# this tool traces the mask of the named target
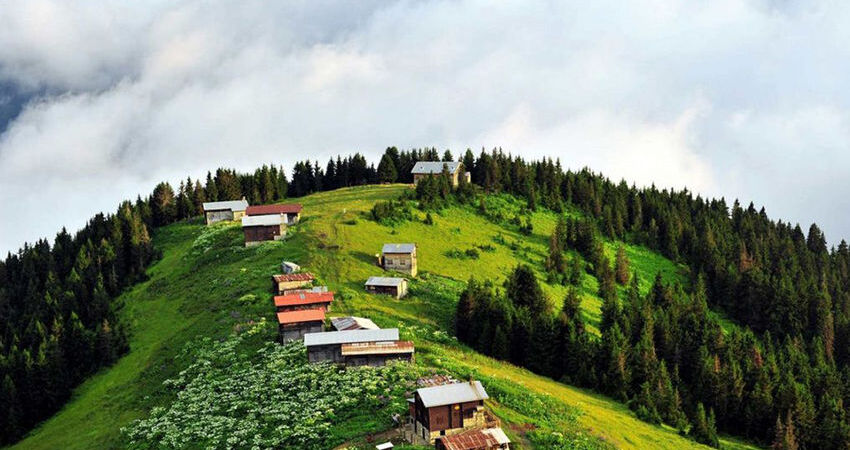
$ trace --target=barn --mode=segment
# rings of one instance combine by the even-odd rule
[[[286,343],[295,340],[301,339],[306,333],[322,333],[325,316],[325,311],[321,309],[310,309],[306,310],[299,310],[280,312],[276,313],[279,325],[279,333],[282,343]]]
[[[330,311],[330,306],[334,299],[334,292],[302,292],[298,293],[274,296],[274,302],[277,312],[311,309],[320,309],[324,311]]]
[[[316,333],[304,335],[304,341],[308,354],[308,359],[311,363],[328,361],[348,365],[365,365],[380,366],[391,360],[401,360],[412,361],[414,350],[412,342],[399,340],[398,328],[390,329],[369,329]]]
[[[310,272],[304,272],[306,273],[286,274],[277,274],[272,276],[274,288],[274,291],[278,294],[284,293],[285,291],[305,288],[311,285],[315,278]]]
[[[280,240],[284,238],[286,234],[286,225],[280,216],[242,216],[242,226],[244,234],[246,246],[256,245],[262,242]]]
[[[207,225],[218,222],[225,221],[232,221],[239,220],[243,217],[248,206],[248,202],[243,198],[242,200],[207,202],[202,203],[206,222]]]
[[[382,248],[382,252],[378,263],[387,271],[396,271],[409,274],[410,276],[415,277],[417,273],[417,246],[413,243],[404,243],[400,244],[384,244]]]
[[[407,292],[407,280],[399,277],[378,277],[374,276],[369,278],[365,284],[366,289],[369,293],[390,295],[397,298],[400,298],[405,296]]]
[[[245,214],[249,216],[255,216],[276,215],[281,216],[286,224],[294,224],[300,221],[301,216],[301,212],[303,208],[301,204],[277,204],[273,205],[262,205],[250,206],[245,210]]]

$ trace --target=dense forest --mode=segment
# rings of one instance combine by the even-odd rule
[[[686,429],[699,441],[715,445],[717,430],[789,447],[824,448],[847,447],[850,436],[844,401],[850,399],[850,274],[850,252],[845,242],[829,250],[824,235],[814,224],[805,234],[800,227],[769,219],[763,210],[702,198],[689,192],[639,188],[611,181],[587,170],[566,171],[554,160],[526,161],[497,150],[475,154],[468,149],[459,159],[472,174],[473,187],[464,183],[454,191],[439,179],[421,184],[416,194],[426,208],[438,207],[441,201],[475,202],[476,193],[506,192],[527,200],[528,210],[579,208],[587,220],[563,220],[552,235],[546,267],[550,282],[574,283],[579,272],[588,271],[599,279],[603,308],[601,339],[586,332],[578,316],[577,295],[570,293],[561,311],[552,311],[529,267],[518,267],[503,287],[472,280],[461,298],[457,314],[459,338],[481,351],[576,385],[592,387],[629,403],[643,419]],[[120,305],[114,300],[122,290],[143,279],[146,267],[158,257],[149,240],[154,228],[201,214],[202,202],[246,197],[253,205],[342,187],[383,182],[412,182],[411,168],[419,160],[454,160],[452,153],[426,149],[404,151],[388,148],[376,167],[359,154],[331,159],[324,167],[313,161],[297,162],[289,178],[281,167],[265,166],[247,174],[220,168],[202,180],[187,179],[175,187],[161,182],[148,197],[122,203],[114,214],[97,215],[78,233],[59,232],[51,245],[46,239],[26,246],[0,263],[0,431],[3,443],[10,443],[61,407],[76,384],[127,351],[127,327],[116,318]],[[620,253],[612,263],[600,249],[603,238],[645,245],[690,268],[689,286],[668,286],[657,278],[648,295],[639,295],[636,278]],[[718,309],[741,325],[725,334],[708,308]],[[529,223],[518,226],[530,233]]]

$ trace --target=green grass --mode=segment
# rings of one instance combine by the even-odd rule
[[[120,428],[147,414],[153,406],[169,404],[174,398],[161,384],[182,369],[177,356],[185,344],[203,336],[224,337],[246,321],[263,317],[273,321],[269,276],[277,271],[281,259],[295,260],[338,294],[332,315],[355,314],[371,318],[381,327],[399,326],[404,337],[415,340],[417,364],[425,370],[448,371],[460,377],[473,374],[494,386],[495,397],[489,404],[519,448],[531,448],[553,432],[563,432],[584,447],[612,445],[621,448],[695,448],[702,447],[670,430],[641,422],[625,406],[603,396],[538,376],[523,369],[476,354],[450,337],[456,297],[469,278],[503,280],[518,263],[529,263],[538,271],[548,252],[548,238],[558,218],[553,212],[538,211],[532,215],[533,235],[524,237],[512,226],[483,217],[470,207],[452,207],[433,215],[434,225],[423,224],[424,214],[416,210],[416,219],[391,228],[368,220],[368,211],[376,201],[396,198],[408,187],[393,185],[352,188],[312,195],[301,200],[305,208],[302,223],[293,229],[288,240],[244,249],[238,225],[203,226],[199,220],[173,225],[157,231],[153,241],[164,257],[149,270],[150,279],[124,294],[121,315],[132,323],[131,352],[81,385],[65,408],[28,435],[16,448],[116,448],[124,446]],[[419,249],[420,278],[411,282],[409,297],[402,299],[365,294],[363,284],[369,276],[383,274],[374,262],[383,242],[417,242]],[[686,269],[642,247],[626,246],[627,253],[641,280],[641,290],[647,290],[658,271],[668,280],[686,281]],[[599,323],[601,302],[596,295],[596,279],[585,274],[581,286],[583,315],[594,332]],[[348,437],[352,430],[385,428],[366,413],[341,422],[334,432]],[[452,249],[463,250],[491,244],[494,251],[481,251],[478,259],[459,260],[449,256]],[[543,287],[555,307],[559,308],[567,287],[547,285]],[[501,196],[497,199],[507,208],[519,208],[515,200]],[[723,440],[725,448],[750,448],[739,441]],[[364,436],[351,443],[368,449]],[[617,243],[609,242],[606,249],[613,256]],[[534,403],[517,401],[525,397]]]

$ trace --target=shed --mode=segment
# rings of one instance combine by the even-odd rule
[[[281,293],[287,290],[297,289],[307,287],[311,285],[315,278],[312,274],[308,272],[303,273],[287,274],[277,274],[272,276],[275,292]]]
[[[302,292],[298,293],[274,296],[274,304],[278,312],[311,309],[320,309],[324,311],[330,311],[330,306],[334,299],[334,292]]]
[[[242,216],[242,226],[245,238],[245,246],[255,245],[265,241],[282,240],[286,234],[286,225],[280,216]]]
[[[277,317],[279,325],[279,332],[282,343],[300,339],[307,333],[322,333],[325,316],[325,311],[321,309],[308,309],[306,310],[301,310],[278,312]]]
[[[438,161],[420,161],[415,164],[411,171],[413,176],[414,184],[418,184],[423,178],[430,176],[438,176],[442,174],[445,169],[448,173],[453,187],[458,186],[460,177],[463,176],[467,182],[471,182],[471,174],[468,172],[463,172],[463,163],[451,161],[446,162]]]
[[[283,273],[285,274],[289,274],[298,272],[302,269],[301,268],[300,266],[293,262],[287,261],[283,261],[281,264],[281,268]]]
[[[392,243],[388,244],[384,244],[382,248],[382,253],[379,260],[379,264],[386,270],[402,272],[407,273],[411,276],[415,277],[417,273],[417,247],[415,243],[403,243],[399,244]]]
[[[365,329],[379,329],[379,327],[371,320],[367,318],[348,316],[350,317],[340,317],[331,319],[332,326],[338,331],[356,330]]]
[[[285,219],[285,223],[290,224],[296,223],[300,220],[301,212],[303,208],[301,204],[293,203],[295,204],[283,204],[263,205],[249,206],[246,210],[246,215],[251,216],[274,215],[279,215]]]
[[[218,222],[239,220],[243,217],[248,206],[248,202],[244,198],[241,200],[224,201],[210,202],[204,202],[203,207],[206,223],[207,225]]]
[[[407,280],[399,277],[381,277],[371,276],[365,284],[366,290],[371,293],[391,295],[397,298],[400,298],[405,296],[407,292]]]

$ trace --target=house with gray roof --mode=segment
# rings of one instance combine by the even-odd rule
[[[391,295],[397,298],[400,298],[405,296],[407,292],[407,281],[405,278],[397,277],[383,277],[371,276],[364,285],[367,292],[378,294]]]
[[[414,347],[412,341],[399,341],[399,333],[397,328],[390,329],[359,329],[333,332],[311,333],[304,335],[304,343],[307,348],[308,359],[311,363],[324,362],[332,362],[342,364],[346,366],[384,366],[387,362],[396,360],[407,361],[413,361]]]
[[[248,206],[248,203],[244,198],[240,200],[210,202],[203,202],[203,208],[207,226],[217,222],[226,221],[232,221],[239,220],[243,217]]]
[[[424,178],[431,176],[439,176],[445,171],[447,172],[453,187],[457,186],[462,175],[467,183],[471,181],[470,172],[464,172],[463,164],[460,162],[455,162],[451,161],[447,162],[435,161],[421,161],[416,163],[411,171],[415,186]]]
[[[418,271],[417,256],[417,246],[413,243],[406,243],[394,244],[384,244],[382,250],[381,256],[379,258],[379,264],[384,270],[391,271],[395,271],[409,274],[410,276],[415,277]]]
[[[421,388],[415,391],[413,398],[408,399],[411,425],[409,431],[413,438],[413,442],[433,445],[436,439],[442,436],[453,435],[473,429],[478,429],[498,425],[495,420],[485,412],[484,401],[489,397],[480,381],[468,381]]]

